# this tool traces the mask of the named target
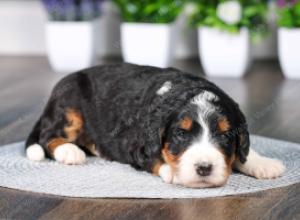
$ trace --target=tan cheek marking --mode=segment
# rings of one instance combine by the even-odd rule
[[[218,128],[221,132],[225,132],[229,130],[230,129],[230,125],[227,118],[223,118],[219,120],[218,123]]]
[[[162,156],[164,160],[167,164],[169,164],[172,169],[172,170],[176,170],[176,168],[182,153],[178,155],[176,155],[176,156],[171,153],[168,149],[169,143],[165,143],[162,151]]]
[[[160,168],[163,164],[163,162],[159,160],[155,162],[153,167],[152,168],[152,174],[154,175],[158,175],[159,174],[159,170]]]
[[[55,139],[51,139],[47,144],[47,146],[51,154],[53,154],[54,150],[59,146],[63,144],[68,143],[66,142],[68,141],[63,138],[53,138]]]
[[[232,167],[233,163],[234,162],[236,157],[235,158],[235,154],[234,154],[230,157],[227,156],[222,149],[218,149],[221,154],[223,155],[226,165],[225,169],[224,173],[225,171],[225,176],[229,176],[230,175],[232,171]],[[234,148],[235,150],[235,147]]]
[[[231,155],[233,156],[230,158],[226,157],[225,161],[227,166],[226,173],[228,177],[231,173],[232,171],[232,165],[235,159],[235,155]]]
[[[188,117],[186,117],[182,120],[181,120],[180,124],[180,128],[184,129],[185,130],[191,130],[192,126],[192,119]]]
[[[66,110],[66,115],[65,115],[68,122],[68,125],[64,127],[64,131],[66,134],[67,138],[69,142],[74,142],[78,137],[82,131],[83,125],[83,119],[80,112],[75,109],[70,108]]]

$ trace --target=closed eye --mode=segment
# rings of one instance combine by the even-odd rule
[[[229,131],[221,131],[223,132],[219,132],[219,135],[224,138],[225,138],[229,137],[230,133]]]
[[[180,128],[177,128],[175,131],[175,135],[181,137],[185,135],[188,131],[184,129]]]

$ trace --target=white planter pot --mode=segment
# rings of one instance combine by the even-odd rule
[[[278,32],[279,54],[279,59],[282,70],[286,77],[294,79],[300,79],[300,28],[291,29],[281,28],[280,28]]]
[[[76,71],[85,68],[89,67],[95,64],[96,59],[95,50],[95,30],[96,20],[89,22],[53,22],[49,21],[46,25],[46,40],[49,63],[56,72],[63,72],[63,73]]]
[[[247,69],[249,64],[250,58],[250,43],[248,30],[244,28],[237,34],[233,34],[217,30],[219,29],[203,27],[198,29],[198,42],[200,58],[203,67],[205,72],[209,76],[234,77],[239,77],[243,76]]]
[[[125,62],[133,63],[141,65],[147,65],[161,67],[168,67],[172,59],[173,52],[175,41],[174,26],[171,24],[157,24],[135,23],[123,23],[121,26],[121,36],[122,52],[123,58]]]

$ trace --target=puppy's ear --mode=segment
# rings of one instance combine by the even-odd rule
[[[135,162],[136,160],[137,164],[131,164],[137,169],[144,169],[149,172],[152,172],[153,164],[157,160],[161,159],[162,139],[164,134],[164,129],[162,128],[160,129],[148,129],[147,132],[144,137],[144,142],[142,143],[142,147],[137,147],[135,151],[134,152]]]
[[[248,128],[245,117],[239,108],[239,107],[236,103],[237,113],[237,122],[238,122],[236,138],[236,155],[238,159],[239,159],[241,163],[245,163],[247,159],[247,157],[249,153],[250,142]]]
[[[242,124],[237,130],[236,141],[236,155],[239,160],[241,163],[245,163],[247,159],[247,157],[249,153],[250,140],[249,139],[249,133],[247,129],[247,125],[246,124]]]
[[[145,150],[146,156],[148,156],[150,158],[154,156],[155,157],[156,157],[160,154],[163,143],[163,138],[165,130],[165,128],[159,128],[159,130],[154,130],[154,131],[150,133],[149,142],[147,145],[148,147],[145,148]]]

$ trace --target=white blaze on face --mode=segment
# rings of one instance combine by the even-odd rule
[[[198,106],[200,110],[204,108],[208,108],[212,106],[213,107],[211,103],[209,102],[214,101],[218,101],[219,99],[220,98],[211,92],[205,91],[201,93],[193,98],[191,102],[192,103]]]
[[[161,88],[157,90],[156,94],[158,95],[162,95],[169,91],[172,87],[172,85],[171,81],[166,81],[162,86]]]
[[[181,184],[192,187],[201,187],[218,186],[223,185],[226,181],[228,177],[227,167],[224,156],[218,149],[216,144],[212,142],[211,137],[211,133],[206,119],[207,115],[208,115],[216,110],[214,106],[209,102],[219,98],[212,93],[208,92],[204,92],[192,99],[192,103],[198,105],[198,122],[202,128],[202,132],[187,149],[182,155],[178,164],[177,171],[174,178],[174,183]],[[210,175],[206,176],[200,176],[196,171],[196,166],[202,163],[212,164],[212,171]]]

